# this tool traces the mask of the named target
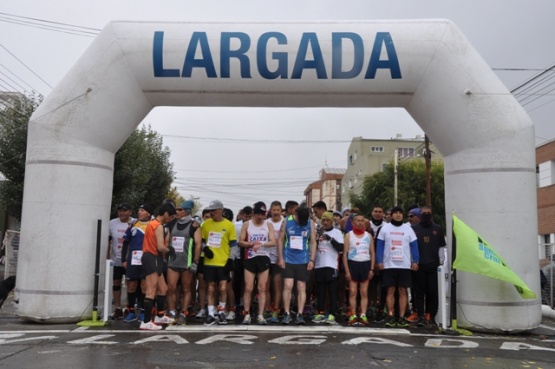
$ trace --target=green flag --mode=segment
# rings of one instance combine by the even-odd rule
[[[473,230],[453,214],[453,231],[456,244],[456,258],[453,264],[454,269],[487,276],[513,284],[523,299],[535,299],[536,295],[526,284],[521,278],[512,271],[494,249]]]

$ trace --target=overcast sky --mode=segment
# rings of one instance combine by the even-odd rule
[[[287,21],[411,19],[446,18],[455,23],[510,90],[547,68],[555,64],[555,0],[533,0],[397,1],[353,0],[334,1],[324,0],[236,1],[138,0],[115,1],[49,0],[18,0],[0,3],[0,90],[37,91],[46,97],[92,42],[95,34],[110,20],[183,21]],[[389,139],[401,133],[406,139],[424,133],[403,109],[330,109],[194,108],[156,108],[143,120],[164,137],[164,144],[171,149],[176,177],[175,184],[182,195],[198,197],[205,207],[212,199],[220,199],[235,212],[241,207],[261,200],[269,204],[273,200],[302,200],[304,188],[317,179],[322,167],[347,168],[347,148],[353,137]],[[534,122],[537,145],[555,138],[555,75],[549,72],[522,102]],[[49,25],[60,27],[58,23],[44,23],[37,20],[62,23],[91,28],[88,35],[81,34],[83,30],[58,32],[46,29]],[[202,161],[191,152],[204,153]],[[297,141],[321,141],[315,144]]]

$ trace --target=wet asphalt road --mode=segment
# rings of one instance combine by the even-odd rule
[[[544,321],[540,327],[529,334],[509,335],[475,334],[471,336],[455,336],[439,333],[433,329],[413,326],[408,329],[388,329],[378,324],[368,327],[348,327],[344,324],[333,326],[323,326],[310,323],[305,326],[245,326],[238,324],[204,327],[200,321],[192,318],[186,326],[169,326],[158,332],[145,332],[138,330],[138,323],[126,323],[115,321],[104,327],[78,327],[74,324],[48,325],[25,323],[12,314],[0,313],[0,368],[237,368],[320,368],[412,368],[555,368],[555,321]]]

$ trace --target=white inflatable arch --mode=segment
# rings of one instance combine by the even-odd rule
[[[34,113],[29,126],[21,241],[17,287],[20,299],[18,314],[25,319],[47,322],[73,322],[91,314],[97,218],[103,220],[103,256],[106,250],[112,186],[114,154],[150,110],[157,106],[307,107],[404,107],[433,141],[445,157],[446,212],[454,211],[502,254],[508,263],[539,296],[534,135],[533,125],[526,113],[453,23],[446,20],[404,21],[296,23],[185,23],[115,22],[108,24],[74,67]],[[541,322],[540,300],[522,300],[513,286],[504,282],[460,272],[458,287],[459,325],[489,330],[515,331],[536,328]]]

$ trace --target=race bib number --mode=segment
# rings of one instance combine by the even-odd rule
[[[300,250],[304,249],[303,248],[303,237],[295,236],[291,236],[290,241],[290,243],[291,249]]]
[[[365,255],[365,256],[369,255],[369,246],[366,242],[362,242],[358,243],[358,241],[356,246],[357,254],[360,255]]]
[[[131,265],[142,265],[141,259],[143,254],[143,251],[135,250],[136,251],[132,251],[131,258]]]
[[[220,248],[222,239],[222,233],[218,232],[210,232],[209,234],[208,241],[208,245],[212,247],[219,248]]]
[[[183,252],[184,250],[184,244],[185,238],[183,237],[172,237],[172,245],[174,248],[176,252]]]
[[[402,241],[397,240],[393,240],[392,242],[391,251],[391,260],[397,262],[402,261],[404,260],[404,256],[403,247]]]

